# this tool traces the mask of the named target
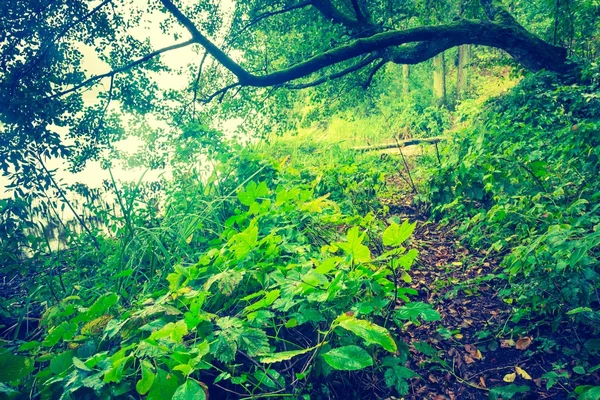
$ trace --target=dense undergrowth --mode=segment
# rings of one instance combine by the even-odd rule
[[[391,219],[380,201],[386,187],[385,175],[407,172],[394,158],[355,153],[342,144],[328,145],[301,136],[247,149],[222,140],[211,153],[213,163],[209,173],[192,168],[175,172],[175,180],[162,182],[161,197],[141,185],[113,186],[121,212],[113,215],[98,207],[113,237],[95,231],[96,249],[85,234],[71,238],[66,249],[20,261],[27,279],[16,293],[3,300],[4,339],[0,361],[0,395],[4,398],[84,399],[105,398],[335,398],[373,398],[367,382],[374,377],[386,384],[385,396],[408,394],[410,379],[422,378],[405,366],[410,350],[397,336],[407,325],[440,319],[431,305],[411,301],[411,267],[419,255],[409,244],[415,224]],[[550,74],[541,73],[525,79],[508,94],[486,103],[487,110],[481,113],[466,100],[453,118],[462,116],[464,128],[455,132],[440,160],[431,154],[416,200],[430,203],[433,217],[458,225],[458,234],[473,246],[502,259],[501,268],[483,279],[495,281],[505,302],[512,307],[511,322],[495,329],[506,334],[548,336],[568,324],[580,333],[578,374],[587,378],[600,369],[598,357],[600,314],[598,257],[600,249],[600,101],[597,75],[590,74],[590,84],[563,84]],[[543,378],[547,388],[571,378],[558,363]],[[599,387],[580,385],[573,396],[594,400]],[[416,341],[411,349],[441,360],[429,345]],[[490,398],[518,398],[518,388],[513,391],[490,392]],[[547,340],[543,346],[552,351],[574,351]],[[443,114],[437,127],[446,126],[449,120]]]
[[[394,339],[394,334],[407,320],[436,320],[438,314],[427,304],[410,302],[408,296],[415,291],[405,285],[417,252],[404,247],[415,225],[399,221],[387,226],[373,212],[382,213],[375,195],[383,183],[381,167],[373,164],[377,157],[361,156],[334,148],[336,156],[328,166],[307,165],[301,158],[280,160],[239,149],[233,159],[226,156],[206,183],[192,178],[168,189],[164,214],[154,215],[148,207],[129,207],[118,222],[118,240],[98,236],[102,246],[98,252],[85,247],[65,250],[58,266],[61,275],[35,284],[21,315],[41,313],[40,330],[33,329],[22,316],[0,356],[3,395],[10,398],[32,397],[49,398],[178,398],[275,397],[310,396],[325,399],[337,390],[348,391],[362,369],[384,378],[390,392],[407,393],[409,379],[417,375],[403,366],[408,354],[406,346]],[[354,387],[354,396],[364,397],[362,386]],[[398,298],[406,305],[394,307]],[[122,204],[135,204],[125,198]]]
[[[540,73],[527,78],[506,95],[488,102],[488,111],[466,114],[471,125],[454,135],[441,165],[434,165],[429,181],[433,216],[441,219],[458,222],[458,233],[472,245],[502,259],[502,268],[495,277],[508,284],[500,293],[513,310],[511,321],[514,330],[520,333],[535,332],[541,336],[565,327],[574,327],[582,335],[576,339],[582,356],[580,373],[592,373],[600,368],[598,354],[600,347],[597,337],[600,327],[599,267],[600,251],[600,104],[598,73],[590,73],[588,84],[564,84],[551,74]],[[598,393],[589,387],[582,387],[577,390],[583,398],[597,398]],[[557,349],[564,352],[577,351],[573,349]],[[548,347],[557,345],[548,339]]]

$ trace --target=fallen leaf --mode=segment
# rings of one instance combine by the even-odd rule
[[[501,348],[510,348],[514,346],[515,346],[515,342],[511,339],[506,339],[508,340],[501,340],[500,342]]]
[[[459,340],[463,339],[463,335],[461,334],[455,334],[454,337],[455,339]]]
[[[515,381],[516,377],[516,373],[508,373],[510,374],[506,374],[503,379],[504,382],[511,383]]]
[[[465,345],[465,349],[473,359],[480,360],[483,358],[482,353],[478,350],[476,346],[470,344],[466,344],[468,345]]]
[[[516,343],[516,348],[519,350],[525,350],[531,345],[532,341],[533,340],[529,337],[523,337],[525,338],[518,339]]]
[[[464,358],[465,363],[470,364],[475,363],[475,360],[469,356],[467,355],[465,355]]]
[[[516,373],[524,379],[528,380],[532,380],[532,378],[526,371],[521,368],[517,366],[515,369]]]
[[[483,387],[487,387],[486,384],[485,380],[481,375],[480,378],[480,385]]]

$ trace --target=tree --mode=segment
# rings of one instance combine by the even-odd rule
[[[118,115],[109,106],[117,101],[122,112],[140,115],[156,110],[174,127],[199,118],[213,118],[217,110],[200,106],[214,100],[233,99],[228,110],[237,110],[239,114],[253,115],[243,103],[249,100],[258,109],[263,98],[279,95],[277,89],[299,89],[326,84],[344,77],[359,76],[362,87],[368,87],[376,74],[388,63],[408,65],[424,62],[453,47],[471,44],[489,46],[505,50],[526,68],[535,71],[544,69],[566,74],[572,67],[565,49],[545,42],[523,28],[498,0],[483,0],[471,3],[476,19],[461,19],[457,5],[436,0],[390,1],[342,0],[248,0],[235,2],[230,18],[217,0],[197,1],[153,0],[141,8],[136,0],[104,0],[92,4],[82,0],[59,2],[48,0],[8,0],[2,4],[0,27],[0,63],[3,73],[0,80],[0,168],[10,180],[16,196],[30,203],[31,197],[67,198],[46,162],[53,157],[66,158],[73,172],[82,169],[87,161],[101,159],[101,149],[111,149],[111,143],[127,134]],[[150,73],[169,70],[160,60],[160,56],[190,45],[198,52],[198,60],[190,60],[190,84],[187,92],[160,91]],[[161,31],[176,38],[173,44],[157,49],[133,36],[127,28],[138,26],[148,13],[162,13]],[[82,67],[82,45],[92,49],[110,67],[106,73],[89,76]],[[435,19],[426,17],[432,6],[442,10]],[[84,94],[93,89],[95,101],[84,101]],[[180,27],[185,28],[188,39],[181,40]],[[278,100],[280,107],[286,104],[283,94]]]

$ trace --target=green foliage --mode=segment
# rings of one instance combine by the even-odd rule
[[[595,328],[600,327],[596,293],[599,283],[600,208],[598,204],[600,193],[600,144],[598,140],[600,101],[597,95],[597,83],[565,85],[550,74],[540,73],[527,78],[508,95],[489,103],[483,123],[478,123],[458,134],[448,151],[441,167],[432,175],[430,195],[436,216],[463,218],[459,231],[474,245],[502,255],[506,275],[512,286],[501,294],[515,307],[514,323],[523,318],[549,317],[555,326],[565,316]]]
[[[153,243],[163,246],[163,257],[154,261],[152,267],[163,279],[158,282],[143,281],[145,256],[127,262],[133,272],[90,288],[79,286],[78,295],[68,296],[48,309],[41,320],[44,332],[40,342],[24,342],[19,348],[11,347],[2,354],[6,362],[13,366],[11,376],[1,380],[12,390],[28,390],[46,396],[105,398],[135,393],[151,399],[205,398],[207,392],[220,393],[214,384],[252,396],[280,393],[296,395],[309,394],[326,384],[333,373],[340,380],[350,379],[336,371],[369,370],[384,377],[391,389],[404,391],[408,380],[416,376],[403,366],[407,356],[407,347],[398,345],[395,333],[404,323],[392,315],[392,302],[405,288],[393,276],[399,268],[407,277],[417,252],[404,247],[416,225],[405,222],[384,227],[371,213],[360,217],[352,203],[348,203],[349,215],[329,195],[319,193],[319,178],[304,183],[293,167],[256,157],[241,156],[224,162],[235,172],[240,164],[250,163],[250,176],[233,173],[219,187],[236,187],[226,199],[222,199],[214,221],[204,217],[201,224],[180,234],[181,241],[171,242],[157,231]],[[105,246],[106,262],[97,266],[108,272],[122,263],[132,243],[144,243],[137,233],[146,231],[131,212],[132,223],[123,225],[122,247]],[[166,200],[173,208],[182,207],[179,189],[171,189]],[[170,211],[156,219],[158,229],[173,222]],[[146,290],[126,289],[124,282],[143,284]],[[373,361],[386,355],[390,366],[380,366]],[[208,201],[210,194],[200,193],[195,201]],[[299,368],[287,368],[291,361]],[[405,294],[401,298],[410,305]]]

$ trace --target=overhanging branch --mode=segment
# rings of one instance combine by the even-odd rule
[[[154,51],[128,64],[103,74],[91,77],[67,90],[50,95],[48,99],[59,97],[76,91],[84,87],[86,87],[100,80],[108,77],[112,77],[119,73],[129,70],[159,55],[170,51],[188,46],[196,42],[193,40],[189,40],[184,42],[165,47]]]
[[[302,89],[319,85],[324,83],[328,81],[338,79],[349,74],[357,71],[367,66],[377,59],[377,56],[372,55],[347,68],[332,74],[324,76],[318,79],[309,82],[292,85],[285,85],[286,88],[291,89]]]

